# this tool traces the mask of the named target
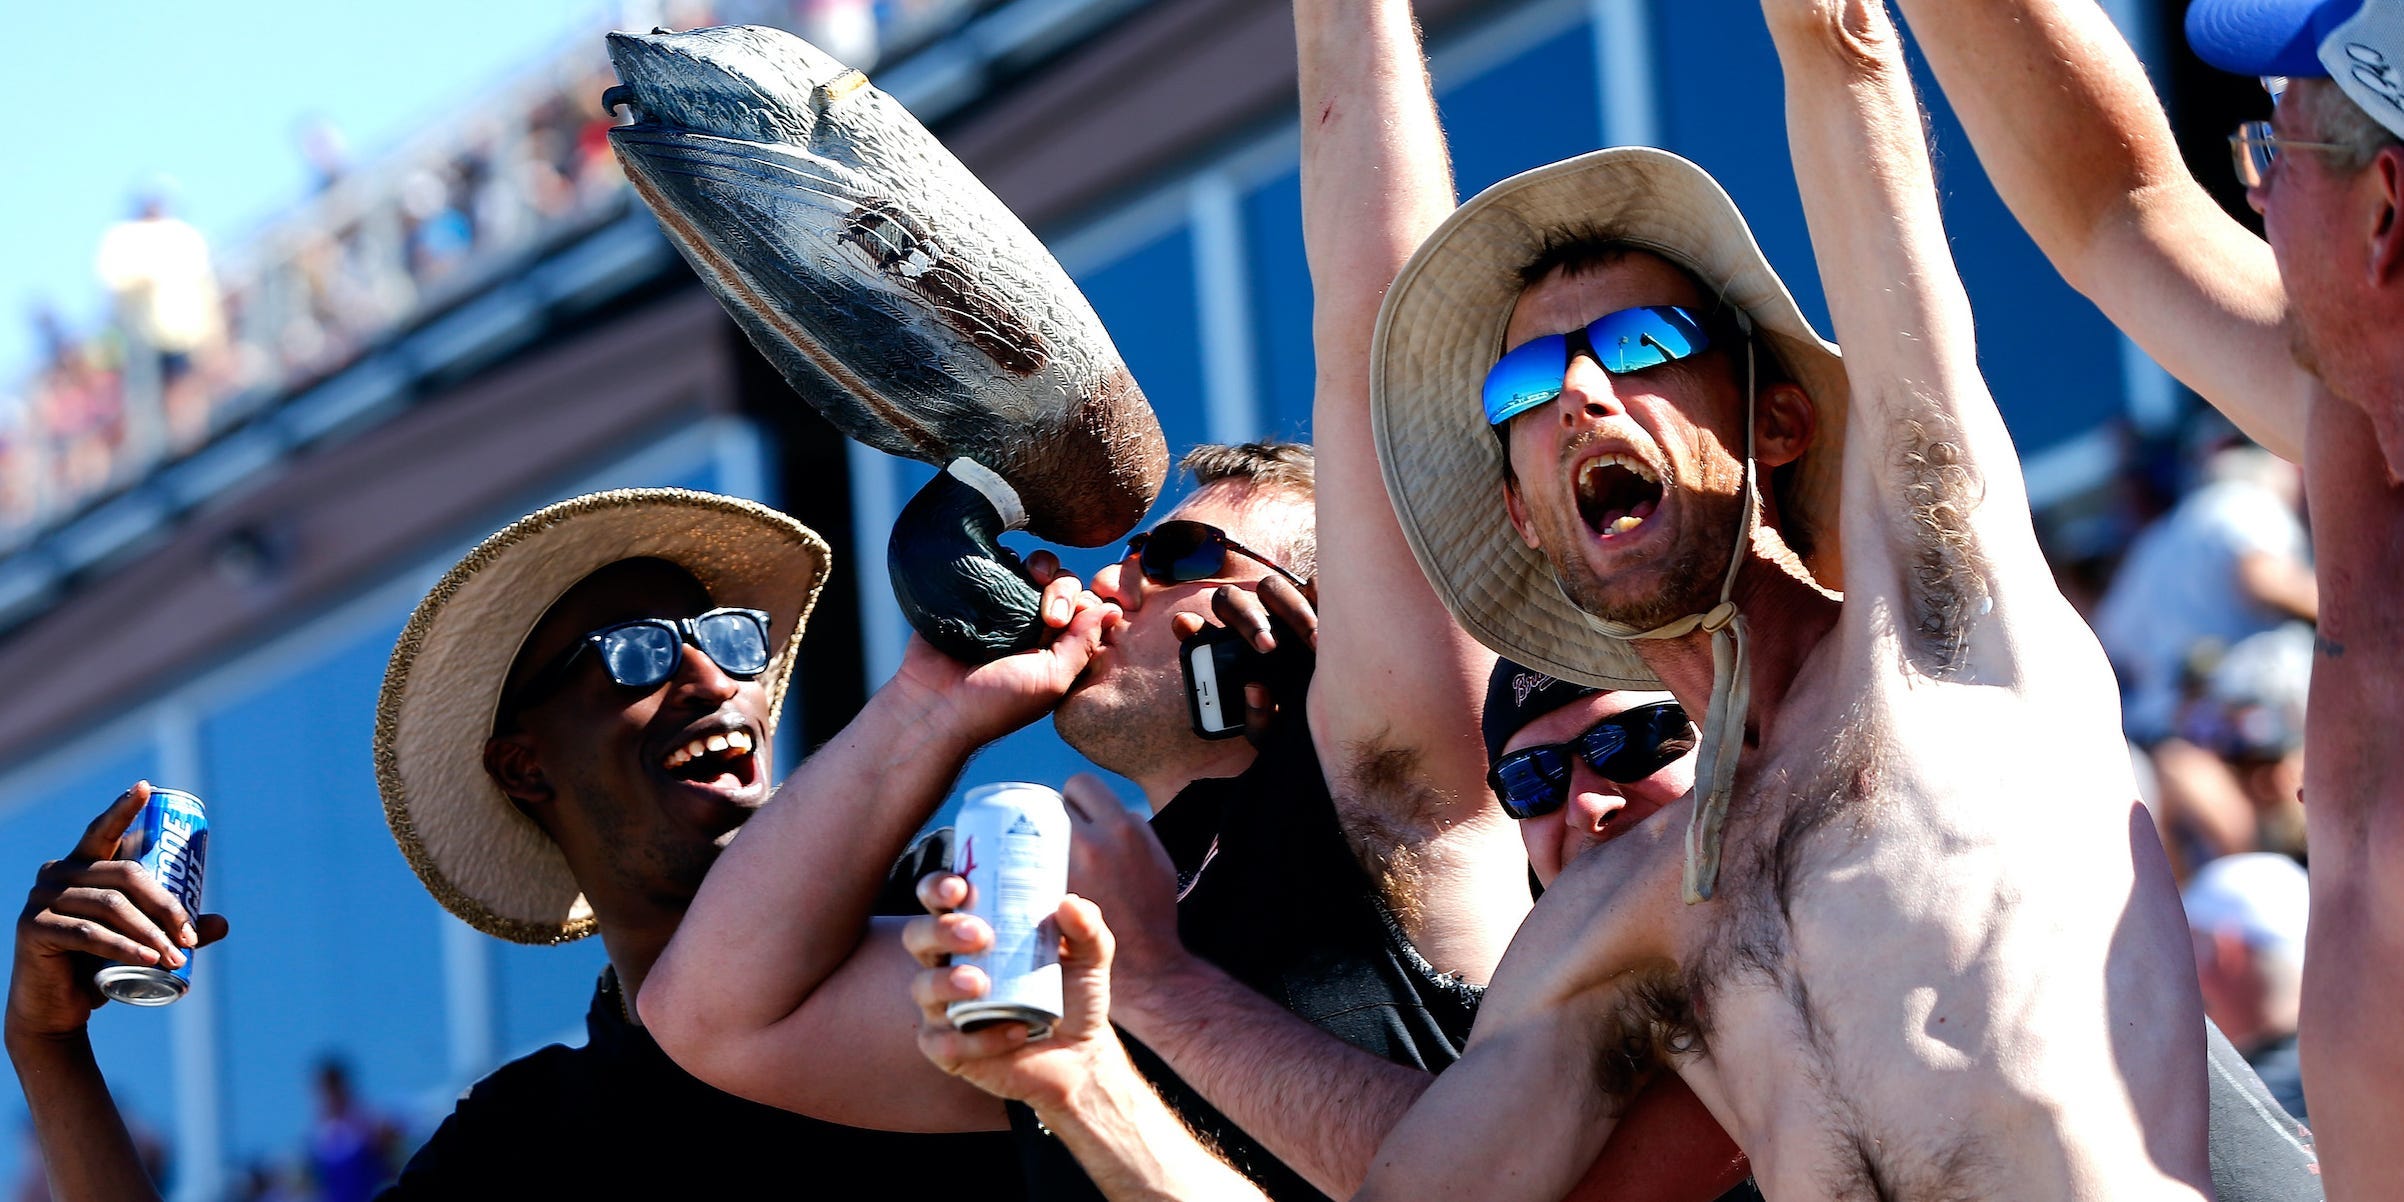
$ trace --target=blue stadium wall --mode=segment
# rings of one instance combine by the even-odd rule
[[[184,786],[218,803],[208,907],[234,914],[235,938],[198,956],[193,997],[162,1012],[108,1006],[94,1025],[101,1062],[129,1115],[170,1140],[182,1169],[179,1196],[198,1197],[246,1162],[291,1156],[310,1116],[309,1068],[326,1051],[348,1058],[367,1097],[402,1109],[422,1133],[466,1082],[503,1060],[554,1040],[578,1041],[602,947],[516,948],[477,935],[433,905],[393,846],[383,822],[368,751],[375,697],[388,651],[415,599],[474,538],[464,531],[457,544],[387,568],[381,582],[353,599],[0,773],[0,872],[20,873],[66,850],[91,814],[136,776]],[[1661,144],[1701,162],[1727,186],[1807,314],[1825,330],[1826,312],[1786,151],[1778,70],[1754,5],[1736,0],[1544,0],[1489,9],[1438,33],[1432,62],[1463,194],[1526,168],[1611,142]],[[1313,373],[1298,207],[1297,140],[1289,119],[1234,134],[1085,217],[1042,231],[1094,303],[1161,415],[1173,453],[1204,441],[1308,437]],[[2040,495],[2092,482],[2100,429],[2115,418],[2158,419],[2171,396],[2167,381],[2057,278],[1993,196],[1950,115],[1936,106],[1933,120],[1947,219],[1980,322],[1982,360]],[[867,688],[889,676],[905,637],[880,570],[885,532],[928,469],[851,447],[854,528],[837,561],[860,593]],[[683,484],[767,500],[776,449],[741,419],[718,418],[667,441],[649,440],[555,495],[617,485]],[[1057,780],[1088,767],[1040,724],[977,758],[961,786],[1007,779]],[[16,1176],[24,1149],[0,1140],[0,1181]],[[1067,551],[1069,566],[1091,572],[1110,552]],[[22,1099],[0,1100],[22,1130]]]

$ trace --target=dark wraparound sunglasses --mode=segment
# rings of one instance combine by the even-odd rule
[[[1302,589],[1306,583],[1276,562],[1228,537],[1223,530],[1203,522],[1178,519],[1164,521],[1128,539],[1127,552],[1137,557],[1140,572],[1148,581],[1165,586],[1220,578],[1226,575],[1226,557],[1231,551],[1256,561]]]
[[[747,680],[755,678],[769,666],[768,614],[755,609],[718,608],[688,619],[648,618],[612,624],[585,634],[529,679],[507,708],[515,710],[540,699],[559,687],[584,652],[595,652],[611,679],[620,686],[639,689],[654,688],[674,676],[686,642],[697,647],[728,675]]]
[[[1568,800],[1574,755],[1604,779],[1623,785],[1641,781],[1688,753],[1694,746],[1694,729],[1685,711],[1674,700],[1641,705],[1601,719],[1580,736],[1567,742],[1528,747],[1502,755],[1488,775],[1488,782],[1507,816],[1521,821],[1558,811]]]
[[[1567,368],[1578,354],[1588,355],[1609,374],[1624,375],[1696,355],[1712,345],[1701,321],[1687,309],[1668,306],[1630,308],[1603,315],[1578,330],[1536,338],[1503,354],[1485,376],[1482,398],[1488,424],[1499,425],[1528,409],[1551,401],[1562,393]]]

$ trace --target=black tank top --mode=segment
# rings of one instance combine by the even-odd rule
[[[1395,1063],[1437,1072],[1458,1060],[1474,1018],[1480,989],[1436,972],[1411,945],[1346,841],[1308,731],[1297,723],[1272,737],[1248,770],[1236,777],[1195,781],[1157,814],[1151,824],[1179,871],[1179,933],[1188,949],[1321,1030]],[[1278,1202],[1323,1196],[1200,1097],[1147,1048],[1121,1031],[1132,1060],[1185,1121]],[[1035,1200],[1100,1198],[1068,1153],[1023,1107],[1013,1105],[1010,1114]]]

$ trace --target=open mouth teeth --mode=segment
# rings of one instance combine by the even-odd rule
[[[662,767],[669,773],[682,779],[708,783],[731,777],[738,786],[752,781],[755,769],[753,736],[748,731],[734,730],[696,738],[663,756]]]
[[[1644,462],[1632,456],[1614,453],[1590,459],[1579,467],[1575,492],[1581,517],[1591,530],[1606,539],[1625,535],[1641,526],[1658,508],[1663,490],[1654,471]]]

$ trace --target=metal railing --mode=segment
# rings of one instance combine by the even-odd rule
[[[598,101],[614,79],[599,35],[603,28],[745,22],[791,27],[854,66],[891,62],[962,28],[991,0],[722,0],[710,6],[628,2],[615,22],[602,22],[499,94],[487,97],[379,159],[329,181],[318,193],[221,257],[216,279],[224,336],[168,358],[121,320],[80,339],[46,328],[44,363],[14,390],[0,385],[0,556],[13,553],[365,359],[381,347],[529,266],[531,258],[600,230],[627,211],[630,196],[605,135],[615,120]]]

